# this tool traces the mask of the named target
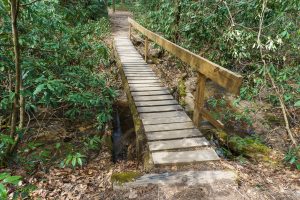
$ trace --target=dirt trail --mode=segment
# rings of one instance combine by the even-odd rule
[[[113,36],[128,36],[129,26],[128,19],[127,21],[128,17],[132,17],[132,15],[130,12],[124,11],[118,11],[114,13],[113,12],[110,8],[109,13],[109,15],[112,27]]]

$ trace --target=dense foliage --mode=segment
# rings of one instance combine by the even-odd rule
[[[167,38],[225,67],[244,74],[245,80],[241,92],[241,98],[250,100],[255,97],[259,97],[276,105],[280,104],[267,77],[266,76],[267,72],[271,74],[283,95],[284,100],[287,105],[298,107],[300,106],[299,93],[300,55],[299,57],[300,45],[300,20],[299,22],[300,2],[296,0],[285,1],[279,0],[227,1],[214,0],[204,1],[182,0],[163,0],[159,1],[147,0],[139,0],[132,9],[136,15],[136,19],[146,27],[162,34]]]
[[[25,106],[28,120],[35,117],[37,113],[47,110],[53,115],[65,116],[71,119],[89,119],[97,121],[97,126],[101,129],[111,118],[113,100],[116,94],[110,83],[106,74],[100,71],[110,64],[108,49],[103,41],[109,32],[109,24],[106,18],[107,12],[104,2],[95,0],[85,1],[60,1],[56,0],[38,1],[20,1],[18,17],[19,40],[21,51],[21,61],[23,88],[20,93],[25,99]],[[0,108],[1,141],[0,146],[0,156],[6,153],[5,147],[15,141],[7,135],[10,124],[10,118],[14,96],[14,85],[15,71],[9,1],[3,0],[0,3]],[[18,134],[22,136],[24,130],[17,130]]]

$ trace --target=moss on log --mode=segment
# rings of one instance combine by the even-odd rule
[[[234,135],[235,136],[228,135],[225,131],[218,129],[212,129],[213,133],[216,138],[220,141],[222,145],[226,146],[233,152],[239,155],[242,155],[250,159],[258,161],[271,161],[271,159],[269,156],[272,150],[261,142],[261,141],[256,138],[250,136],[242,137]]]

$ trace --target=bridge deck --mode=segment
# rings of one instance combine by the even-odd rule
[[[218,160],[219,158],[215,151],[210,146],[208,141],[204,138],[199,130],[193,125],[192,121],[184,111],[182,107],[178,103],[169,92],[167,88],[163,87],[159,79],[142,57],[137,51],[128,37],[115,37],[115,47],[121,62],[123,70],[127,80],[131,94],[140,117],[142,121],[147,139],[150,152],[151,152],[153,161],[155,165],[175,164],[184,163],[188,163]]]

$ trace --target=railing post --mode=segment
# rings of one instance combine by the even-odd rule
[[[130,24],[129,24],[129,39],[131,40],[132,29],[132,25]]]
[[[149,41],[147,37],[145,39],[145,60],[147,63],[148,51]]]
[[[115,0],[112,0],[113,8],[113,13],[115,13]]]
[[[196,90],[194,105],[193,122],[196,127],[199,127],[199,122],[203,120],[203,116],[201,113],[202,109],[204,105],[204,95],[205,91],[206,79],[205,75],[198,73],[197,87]]]

